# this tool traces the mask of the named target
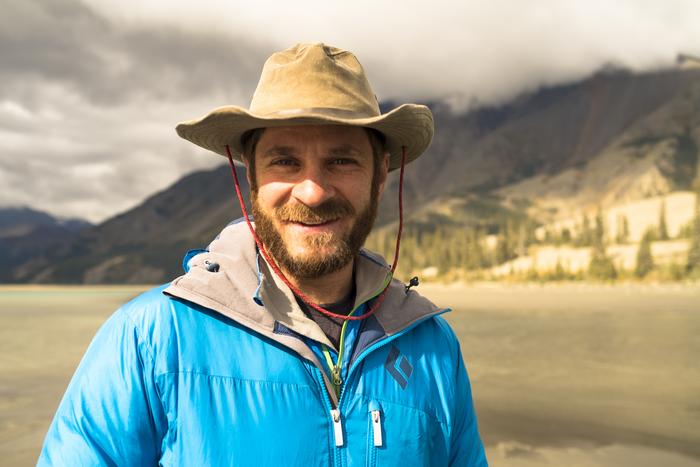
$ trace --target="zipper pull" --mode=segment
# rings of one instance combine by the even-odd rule
[[[381,418],[380,411],[376,410],[371,411],[372,416],[373,434],[374,442],[374,446],[378,447],[382,446],[383,442],[382,437],[381,422]]]
[[[336,387],[337,391],[338,393],[343,383],[340,373],[342,371],[338,365],[334,365],[331,370],[332,375],[332,382],[335,387]]]
[[[337,397],[340,397],[341,388],[343,383],[341,376],[342,355],[342,351],[338,358],[338,362],[334,363],[329,350],[324,344],[323,351],[330,374],[329,377],[330,379]]]
[[[335,439],[335,446],[338,447],[342,446],[344,442],[343,437],[341,418],[340,410],[334,409],[330,411],[333,424],[334,435]]]
[[[373,438],[373,443],[375,447],[381,447],[383,444],[382,430],[381,423],[381,413],[379,404],[375,401],[371,401],[369,404],[370,414],[372,424]]]

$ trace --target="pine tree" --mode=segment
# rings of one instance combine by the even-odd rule
[[[637,254],[635,271],[635,275],[641,279],[654,269],[654,263],[651,251],[651,243],[653,235],[651,231],[646,231],[640,242]]]
[[[617,218],[617,223],[616,242],[619,244],[624,244],[628,242],[629,238],[629,225],[628,220],[626,215],[620,214]]]
[[[545,244],[549,244],[553,243],[554,236],[551,228],[550,227],[546,227],[544,231],[544,242]]]
[[[416,245],[416,240],[414,236],[409,233],[401,243],[401,257],[399,263],[401,276],[407,277],[416,270],[415,252],[419,249]]]
[[[604,251],[605,249],[605,229],[602,211],[598,208],[595,219],[595,223],[593,231],[592,245],[599,250]]]
[[[467,269],[472,270],[477,270],[488,265],[487,264],[484,253],[480,231],[476,228],[471,228],[468,233],[467,240]]]
[[[667,226],[666,221],[666,205],[664,199],[661,204],[659,215],[658,232],[658,238],[661,240],[668,240],[669,238]]]
[[[571,232],[568,228],[564,227],[561,234],[561,239],[562,243],[567,244],[571,243]]]
[[[499,232],[497,236],[497,242],[495,248],[495,264],[502,264],[511,259],[511,253],[510,249],[511,241],[509,237],[510,231],[507,225],[501,224],[499,228]]]
[[[518,228],[517,238],[516,257],[522,257],[526,256],[527,252],[526,233],[525,223],[520,221]]]
[[[592,257],[589,266],[588,274],[595,279],[609,280],[617,278],[617,271],[610,257],[607,255],[605,243],[605,228],[602,213],[599,209],[595,219],[595,226],[592,232],[593,234],[592,242],[593,246]]]
[[[590,225],[590,221],[587,215],[584,213],[579,229],[575,244],[580,247],[591,246],[593,237],[593,232]]]
[[[537,243],[536,231],[537,227],[537,223],[532,219],[528,218],[526,222],[526,247],[531,245]]]
[[[690,242],[690,246],[687,257],[686,268],[686,272],[693,276],[700,276],[700,192],[699,190],[696,200],[695,215],[692,224]]]

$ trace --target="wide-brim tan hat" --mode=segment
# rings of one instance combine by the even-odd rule
[[[217,108],[202,118],[177,124],[176,130],[179,136],[215,153],[226,156],[226,144],[230,147],[235,158],[240,161],[242,152],[241,137],[247,131],[260,128],[299,125],[336,124],[372,128],[382,133],[386,139],[386,147],[390,155],[390,171],[401,166],[402,145],[406,147],[406,163],[418,158],[429,146],[434,132],[433,115],[427,106],[414,104],[404,104],[384,114],[380,112],[378,101],[358,60],[351,52],[319,43],[300,44],[271,56],[264,65],[258,85],[248,109],[232,105]]]

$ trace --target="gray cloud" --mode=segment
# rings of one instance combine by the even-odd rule
[[[152,25],[148,27],[130,27],[114,24],[82,4],[68,0],[10,0],[0,24],[0,55],[3,61],[0,78],[9,85],[3,87],[2,97],[13,99],[19,93],[24,95],[26,102],[35,104],[27,94],[44,80],[61,85],[94,103],[113,105],[145,98],[155,100],[189,99],[198,94],[218,97],[235,96],[239,93],[250,94],[269,47],[260,47],[261,40],[211,35],[204,32],[196,34],[186,33],[175,25]]]
[[[0,204],[33,206],[62,216],[79,216],[98,221],[130,207],[193,169],[208,167],[224,161],[186,144],[175,136],[174,127],[177,122],[195,117],[222,103],[245,101],[252,94],[259,70],[270,48],[262,40],[232,39],[200,32],[195,34],[182,31],[175,25],[129,26],[117,24],[83,4],[65,0],[30,1],[10,0],[0,21],[0,55],[3,65],[0,69],[0,179],[4,191]]]
[[[270,53],[298,42],[319,40],[356,51],[381,99],[421,101],[444,99],[461,109],[485,103],[498,103],[524,91],[583,77],[610,63],[641,71],[670,65],[678,52],[700,53],[700,2],[677,0],[658,2],[632,0],[608,1],[533,0],[529,2],[498,0],[376,2],[367,0],[331,3],[312,0],[301,2],[204,0],[200,1],[152,0],[129,3],[91,0],[5,0],[0,25],[0,183],[3,187],[0,205],[30,205],[56,214],[100,220],[130,207],[190,171],[225,162],[174,136],[175,123],[199,116],[224,103],[247,105],[263,62]]]
[[[239,1],[203,0],[195,3],[182,0],[149,0],[125,10],[98,0],[87,1],[124,24],[177,24],[190,31],[210,30],[227,37],[232,30],[246,37],[265,37],[279,49],[301,41],[322,41],[355,51],[365,66],[380,98],[411,98],[428,99],[445,96],[468,101],[494,102],[509,98],[523,90],[583,77],[607,63],[643,70],[671,64],[679,51],[700,52],[700,36],[697,26],[700,20],[700,3],[693,0],[669,0],[664,2],[649,0],[533,0],[526,2],[511,0],[431,0],[406,0],[401,2],[361,0],[350,2],[324,2],[320,0],[306,0],[302,2],[281,2],[274,0]]]

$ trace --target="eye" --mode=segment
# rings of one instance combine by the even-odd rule
[[[336,158],[331,161],[332,166],[333,165],[344,165],[357,164],[357,161],[351,158]]]
[[[297,165],[297,161],[293,158],[291,157],[282,157],[274,159],[270,162],[270,165],[285,166],[292,166]]]

